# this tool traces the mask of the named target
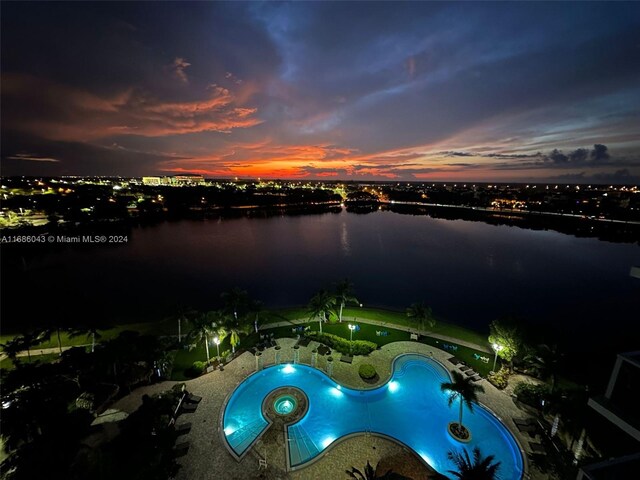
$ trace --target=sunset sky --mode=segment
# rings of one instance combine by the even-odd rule
[[[272,3],[1,3],[2,175],[169,175],[185,172],[214,177],[432,181],[543,181],[601,183],[640,183],[640,3],[363,3]]]

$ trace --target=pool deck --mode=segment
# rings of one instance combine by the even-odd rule
[[[378,460],[406,453],[406,449],[394,442],[374,436],[357,436],[342,441],[322,455],[321,459],[301,470],[287,472],[283,432],[270,427],[266,433],[239,462],[230,454],[219,431],[219,422],[225,401],[238,384],[256,369],[255,357],[249,353],[243,353],[225,367],[224,371],[216,371],[186,382],[188,391],[203,398],[195,412],[182,415],[178,423],[188,421],[192,423],[192,430],[180,441],[189,441],[191,445],[187,454],[178,460],[182,466],[176,480],[195,480],[217,478],[224,480],[247,479],[292,479],[297,480],[346,478],[345,470],[350,470],[353,465],[362,470],[368,459],[374,468]],[[404,353],[420,353],[434,358],[451,371],[456,368],[446,360],[452,355],[434,347],[416,342],[407,341],[388,344],[366,356],[355,356],[351,365],[340,361],[340,353],[334,352],[334,379],[343,385],[354,388],[371,388],[386,382],[390,378],[393,358]],[[489,408],[510,430],[521,446],[527,451],[531,438],[519,432],[512,419],[528,416],[516,406],[509,394],[498,390],[484,379],[480,382],[486,392],[479,395],[480,402]],[[142,387],[115,403],[112,408],[131,413],[141,405],[142,395],[159,393],[179,382],[164,382],[147,387]],[[376,385],[366,383],[358,376],[358,366],[363,363],[373,364],[380,375]],[[277,341],[281,346],[281,363],[292,362],[295,339],[282,338]],[[311,351],[318,346],[318,342],[311,342],[308,346],[300,348],[300,363],[311,364]],[[274,348],[263,351],[264,366],[273,365],[275,358]],[[430,477],[427,468],[423,467],[421,476],[416,472],[411,474],[416,480]],[[530,469],[528,478],[544,480],[548,477]],[[318,368],[324,370],[327,357],[318,355]],[[268,467],[258,471],[259,459],[266,459]],[[526,455],[524,459],[526,469]]]

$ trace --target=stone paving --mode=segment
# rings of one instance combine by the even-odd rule
[[[224,371],[216,371],[186,382],[189,391],[203,398],[194,413],[181,415],[177,423],[192,422],[192,430],[180,440],[191,443],[188,454],[178,459],[182,467],[176,478],[180,480],[220,479],[224,480],[247,479],[317,479],[327,480],[348,478],[344,471],[354,466],[362,470],[368,459],[373,466],[383,457],[400,453],[405,449],[394,442],[373,436],[357,436],[340,442],[310,466],[294,472],[286,472],[284,440],[284,433],[272,426],[239,463],[228,451],[219,430],[221,412],[226,399],[240,382],[255,370],[256,364],[255,357],[245,352],[225,367]],[[439,361],[450,370],[454,366],[445,360],[452,355],[433,347],[416,342],[407,341],[388,344],[366,356],[355,356],[351,365],[340,361],[340,353],[334,352],[334,380],[352,388],[371,388],[386,382],[391,374],[391,361],[399,354],[412,352],[425,354]],[[480,383],[485,389],[485,393],[479,395],[480,401],[491,409],[509,428],[526,452],[529,448],[528,441],[533,439],[520,433],[515,427],[512,417],[522,418],[527,415],[518,409],[509,394],[500,391],[483,379]],[[169,389],[175,382],[165,382],[141,388],[116,402],[113,407],[130,413],[139,407],[143,394],[155,394]],[[376,384],[367,384],[358,376],[358,366],[364,362],[374,365],[379,374]],[[292,362],[294,339],[278,339],[281,350],[281,363]],[[311,351],[320,344],[312,342],[306,347],[300,347],[300,363],[311,364]],[[264,366],[274,364],[276,350],[269,348],[263,352]],[[318,368],[325,370],[327,357],[318,355]],[[267,459],[268,469],[258,470],[259,458]],[[547,478],[532,470],[527,478],[542,479]],[[423,470],[424,478],[428,478],[426,466]]]

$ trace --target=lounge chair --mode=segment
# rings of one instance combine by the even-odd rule
[[[454,365],[458,365],[464,362],[461,360],[454,356],[451,357],[447,360]]]
[[[197,408],[197,404],[191,403],[184,403],[184,401],[181,408],[183,414],[184,413],[191,413],[195,412]]]
[[[542,454],[546,455],[547,453],[542,444],[535,442],[528,442],[531,449],[532,453],[537,454]]]
[[[470,368],[464,371],[464,372],[467,377],[471,377],[477,375],[477,371],[476,373],[472,368]]]
[[[536,425],[536,421],[534,419],[530,418],[518,419],[520,418],[514,418],[513,420],[516,425],[530,426],[534,426]]]
[[[192,425],[190,422],[186,422],[175,426],[175,431],[177,435],[183,435],[188,433],[191,429]]]
[[[472,368],[466,365],[462,365],[461,367],[460,365],[460,371],[464,372],[471,369]]]
[[[473,382],[477,382],[483,379],[482,378],[479,374],[476,373],[476,374],[469,378]]]
[[[195,403],[195,404],[199,403],[202,399],[202,398],[203,397],[192,394],[190,394],[188,393],[185,398],[184,401],[190,403]]]
[[[190,447],[190,442],[187,441],[176,444],[173,450],[174,452],[175,457],[180,457],[186,455]]]

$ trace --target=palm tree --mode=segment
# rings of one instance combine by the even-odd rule
[[[490,455],[483,458],[479,448],[474,446],[473,453],[473,462],[471,459],[466,448],[459,452],[449,451],[447,454],[448,459],[456,465],[457,470],[447,470],[457,478],[463,480],[496,480],[496,476],[502,462],[494,463],[495,455]]]
[[[214,316],[213,312],[208,312],[210,313],[200,315],[191,320],[193,327],[187,337],[195,342],[203,341],[205,345],[206,350],[207,364],[210,358],[209,351],[209,338],[214,335],[215,335],[217,326],[214,321]]]
[[[351,470],[345,470],[345,471],[349,477],[358,480],[376,480],[375,471],[368,460],[363,472],[365,473],[361,472],[357,467],[352,467]]]
[[[251,300],[249,303],[248,308],[251,315],[253,315],[253,325],[255,333],[259,333],[259,326],[260,318],[261,314],[265,312],[262,302],[255,300]]]
[[[91,353],[95,352],[96,339],[102,338],[102,335],[100,334],[100,330],[105,330],[110,327],[103,325],[99,325],[97,321],[92,320],[84,325],[73,327],[68,330],[69,334],[69,338],[73,338],[78,337],[84,335],[88,338],[91,338]]]
[[[249,303],[249,298],[247,292],[235,286],[233,289],[226,291],[221,294],[221,299],[223,300],[226,309],[233,313],[236,323],[238,322],[238,311]]]
[[[24,350],[24,344],[22,338],[19,336],[17,336],[12,339],[4,343],[0,343],[0,347],[5,355],[14,362],[16,361],[18,354]]]
[[[558,368],[561,360],[561,355],[558,349],[557,345],[550,346],[545,344],[541,344],[532,352],[526,355],[523,359],[527,365],[536,375],[545,380],[549,378],[551,382],[550,389],[551,393],[553,393],[555,388],[556,378],[558,372]]]
[[[450,408],[456,399],[460,399],[460,406],[458,428],[463,435],[466,430],[462,423],[463,405],[466,405],[471,413],[473,410],[473,404],[478,402],[477,394],[484,391],[483,387],[474,383],[468,378],[458,371],[452,371],[453,382],[443,382],[441,385],[441,391],[448,392],[448,404]]]
[[[218,325],[217,333],[221,341],[228,336],[232,349],[232,353],[235,353],[235,348],[240,342],[240,337],[247,333],[247,327],[238,325],[234,322],[222,312],[215,312],[218,319],[214,322]]]
[[[334,296],[335,303],[339,308],[339,322],[342,322],[342,315],[343,309],[347,303],[359,304],[359,302],[353,293],[353,284],[347,279],[345,279],[336,285]]]
[[[322,334],[322,322],[326,320],[326,312],[331,310],[334,300],[332,296],[328,291],[323,289],[321,290],[312,297],[308,305],[308,309],[309,317],[311,320],[317,317],[319,322],[319,330]]]
[[[183,322],[188,322],[190,318],[191,318],[198,313],[190,307],[182,305],[178,305],[176,309],[175,318],[178,323],[178,342],[180,343],[182,339],[182,326]]]
[[[423,302],[417,302],[412,304],[407,308],[406,313],[408,317],[417,323],[419,329],[423,331],[427,328],[432,328],[435,326],[436,322],[433,316],[431,308]]]

